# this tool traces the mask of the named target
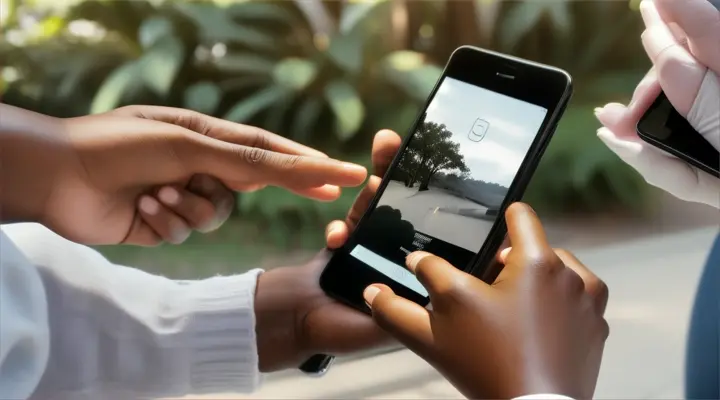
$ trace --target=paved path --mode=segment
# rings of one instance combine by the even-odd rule
[[[707,253],[718,228],[710,227],[668,235],[657,236],[616,245],[576,250],[576,254],[608,283],[612,294],[606,315],[611,327],[611,335],[608,341],[596,397],[604,399],[682,399],[682,376],[686,329],[695,288]],[[268,377],[266,384],[260,392],[248,397],[233,395],[207,397],[216,399],[336,398],[418,399],[431,398],[443,399],[460,398],[459,394],[423,361],[407,351],[400,351],[375,357],[338,362],[326,377],[319,379],[305,377],[293,372]]]
[[[418,192],[416,188],[408,189],[402,183],[390,182],[378,205],[387,205],[400,210],[403,219],[413,224],[414,228],[418,231],[443,240],[472,251],[478,251],[494,222],[469,216],[457,215],[458,210],[475,210],[479,213],[484,213],[486,208],[471,201],[454,196],[441,190],[431,188],[427,191]]]

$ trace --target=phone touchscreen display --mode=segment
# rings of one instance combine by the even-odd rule
[[[403,153],[397,166],[391,172],[390,181],[379,199],[377,206],[366,216],[349,248],[350,256],[422,296],[427,297],[425,289],[405,267],[406,255],[417,250],[424,250],[446,259],[457,267],[465,267],[481,248],[498,216],[499,210],[511,185],[546,117],[548,109],[445,76]]]

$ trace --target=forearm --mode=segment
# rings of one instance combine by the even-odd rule
[[[48,396],[73,399],[162,397],[225,392],[251,392],[259,383],[258,359],[255,334],[254,293],[258,271],[239,276],[217,277],[200,281],[175,281],[133,269],[112,264],[92,249],[69,242],[37,225],[22,224],[9,227],[5,230],[40,271],[47,295],[50,332],[50,357],[47,369],[36,393],[37,398]]]
[[[28,221],[40,221],[61,165],[66,164],[71,156],[61,131],[61,120],[3,104],[0,104],[0,223]]]

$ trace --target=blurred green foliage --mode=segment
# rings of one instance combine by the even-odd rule
[[[640,44],[641,21],[625,2],[550,0],[323,1],[317,0],[277,1],[89,1],[13,0],[8,2],[0,42],[3,101],[52,115],[69,116],[103,112],[125,104],[153,104],[190,108],[234,121],[257,125],[343,158],[367,165],[372,134],[380,128],[391,128],[405,134],[435,82],[448,55],[459,45],[474,44],[564,68],[574,76],[576,94],[537,172],[525,199],[545,212],[577,212],[602,211],[619,207],[642,209],[646,197],[644,182],[601,144],[593,134],[598,125],[591,110],[609,101],[626,101],[649,65]],[[279,242],[288,244],[288,230],[303,230],[343,216],[357,191],[348,190],[338,202],[330,204],[312,202],[273,188],[239,196],[238,211],[266,226]]]

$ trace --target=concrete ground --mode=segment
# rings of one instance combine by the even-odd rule
[[[606,219],[581,221],[573,224],[562,222],[548,222],[547,227],[549,236],[554,244],[569,248],[607,283],[610,289],[610,300],[606,315],[611,328],[595,398],[604,399],[680,399],[683,394],[683,371],[686,331],[695,290],[703,266],[713,240],[720,230],[720,215],[716,210],[683,203],[667,197],[662,203],[660,215],[652,221],[611,222]],[[462,397],[422,360],[405,350],[370,357],[339,360],[324,378],[310,378],[293,371],[267,376],[263,388],[249,397],[232,394],[207,396],[214,399],[342,398],[349,399],[449,399]]]

